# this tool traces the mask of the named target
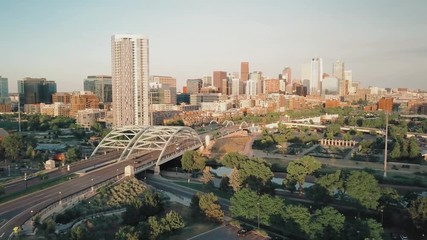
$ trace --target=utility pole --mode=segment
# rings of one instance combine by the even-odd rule
[[[18,131],[21,132],[21,116],[20,101],[20,95],[18,92]]]
[[[385,137],[385,142],[384,159],[384,177],[387,177],[387,155],[388,149],[387,151],[388,143],[388,113],[386,113],[386,120]]]

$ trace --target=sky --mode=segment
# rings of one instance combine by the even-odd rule
[[[309,62],[311,58],[318,57],[323,59],[324,72],[331,73],[333,62],[339,59],[345,62],[345,68],[353,71],[353,80],[361,82],[362,86],[403,87],[427,90],[427,0],[292,0],[134,0],[20,0],[0,0],[0,76],[9,78],[9,92],[17,92],[17,80],[27,77],[42,77],[56,81],[58,91],[74,91],[83,90],[83,80],[87,75],[111,74],[111,35],[125,33],[139,34],[149,38],[150,75],[164,75],[176,77],[179,88],[190,78],[200,78],[217,70],[240,73],[240,62],[248,60],[250,71],[262,71],[266,77],[276,77],[286,65],[291,67],[295,78],[300,78],[301,64]]]

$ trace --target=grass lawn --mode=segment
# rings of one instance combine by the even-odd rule
[[[240,137],[241,136],[237,137],[233,137],[225,138],[218,140],[217,141],[212,148],[212,152],[217,153],[224,154],[228,152],[241,152],[244,150],[246,143],[250,140],[250,136],[246,136]]]

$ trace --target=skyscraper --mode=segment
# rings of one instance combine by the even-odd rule
[[[240,77],[241,81],[247,81],[249,76],[249,63],[247,62],[241,62],[241,73]]]
[[[9,95],[8,88],[8,79],[0,76],[0,104],[4,104],[8,102],[9,102],[9,98],[8,93]]]
[[[310,87],[310,94],[313,95],[320,95],[321,91],[321,82],[323,74],[323,63],[321,58],[312,58],[311,63],[311,68]]]
[[[187,90],[189,94],[195,94],[200,93],[200,91],[202,87],[202,79],[187,79]]]
[[[333,65],[333,71],[332,73],[333,77],[337,78],[338,79],[339,89],[339,95],[342,96],[347,95],[348,89],[346,89],[345,79],[344,70],[344,62],[340,60],[337,60]]]
[[[202,80],[203,82],[203,87],[213,86],[212,85],[212,77],[210,76],[203,76]]]
[[[89,76],[85,79],[84,80],[84,91],[90,91],[96,95],[98,96],[100,102],[107,103],[113,102],[112,101],[112,80],[111,76],[101,75],[97,75],[95,76]]]
[[[213,86],[217,88],[218,90],[218,92],[222,92],[222,85],[223,79],[227,79],[227,72],[223,71],[214,71],[213,74]]]
[[[47,81],[46,78],[33,78],[27,77],[22,80],[18,80],[18,90],[20,102],[21,105],[26,104],[36,104],[43,103],[52,104],[52,94],[56,93],[57,90],[55,81]]]
[[[149,40],[139,35],[125,34],[112,35],[111,41],[112,57],[112,68],[113,122],[113,126],[117,127],[129,125],[150,125],[149,96]]]

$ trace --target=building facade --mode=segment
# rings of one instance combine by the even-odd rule
[[[9,98],[8,83],[8,78],[3,78],[5,77],[0,76],[0,104],[5,104],[10,102]]]
[[[55,81],[47,81],[46,78],[31,78],[27,77],[22,80],[18,80],[18,86],[19,100],[21,105],[28,104],[34,104],[45,103],[49,104],[52,103],[52,94],[56,93],[57,89]]]
[[[93,93],[98,96],[100,102],[107,103],[111,103],[112,101],[112,78],[111,76],[103,75],[96,75],[94,76],[89,76],[85,79],[84,80],[84,91],[89,91]]]
[[[138,35],[126,34],[118,34],[112,36],[111,42],[112,52],[112,87],[113,127],[119,127],[129,125],[150,125],[149,98],[149,43],[148,39]]]
[[[202,79],[187,79],[187,92],[190,94],[195,94],[200,93],[200,91],[203,85],[203,83]]]
[[[218,92],[222,92],[222,88],[221,90],[223,79],[227,79],[227,72],[223,71],[214,71],[213,74],[213,86],[217,88],[218,90]]]
[[[249,62],[241,62],[241,69],[240,80],[243,81],[247,81],[249,77]]]

